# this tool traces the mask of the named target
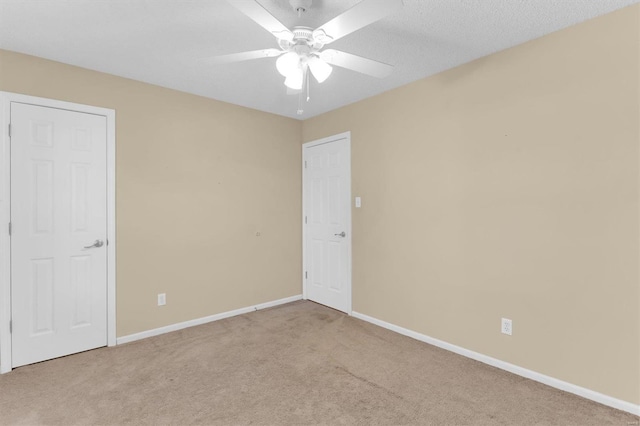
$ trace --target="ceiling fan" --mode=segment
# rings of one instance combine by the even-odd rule
[[[213,63],[222,64],[265,58],[277,57],[276,66],[279,73],[285,77],[285,84],[289,89],[289,93],[301,93],[305,82],[308,88],[308,77],[309,71],[320,84],[332,74],[332,65],[380,78],[388,76],[393,71],[393,66],[352,54],[332,49],[324,49],[325,46],[343,37],[383,18],[402,6],[402,0],[363,0],[335,18],[315,29],[299,26],[289,29],[255,0],[226,0],[232,5],[275,36],[279,49],[273,48],[224,55],[211,58]],[[311,7],[312,0],[288,0],[299,17]]]

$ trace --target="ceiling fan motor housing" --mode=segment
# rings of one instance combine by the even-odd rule
[[[307,27],[295,26],[292,31],[294,35],[292,41],[280,39],[278,43],[281,48],[286,51],[294,51],[300,54],[306,53],[307,54],[319,51],[325,45],[314,38],[314,29]]]
[[[293,28],[294,40],[294,41],[303,40],[308,42],[312,42],[312,37],[313,31],[311,28],[305,27],[297,26]]]

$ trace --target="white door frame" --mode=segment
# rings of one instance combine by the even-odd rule
[[[352,315],[352,219],[351,192],[351,132],[349,131],[343,133],[317,140],[305,143],[302,146],[302,241],[303,253],[302,257],[303,261],[302,275],[303,289],[303,299],[307,300],[307,281],[306,277],[307,265],[307,260],[306,245],[307,235],[305,223],[305,218],[307,214],[305,210],[306,206],[306,180],[305,155],[308,149],[315,146],[326,144],[346,139],[348,150],[348,160],[347,164],[349,184],[347,188],[348,192],[349,205],[347,209],[347,217],[346,242],[348,245],[348,284],[349,288],[348,295],[348,315]]]
[[[0,92],[0,250],[0,374],[8,372],[12,370],[10,321],[12,317],[11,308],[10,238],[9,234],[10,208],[10,166],[11,160],[9,130],[11,102],[15,102],[104,116],[107,121],[107,239],[108,243],[107,252],[107,342],[108,346],[116,346],[116,237],[115,196],[115,110],[55,100],[6,92]]]

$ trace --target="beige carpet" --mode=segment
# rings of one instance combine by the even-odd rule
[[[523,424],[564,425],[637,425],[639,418],[548,387],[391,332],[310,302],[301,301],[216,322],[112,348],[100,349],[17,369],[0,377],[0,424],[275,424],[378,424],[519,425]]]

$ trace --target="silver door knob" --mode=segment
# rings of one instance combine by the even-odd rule
[[[343,232],[342,232],[338,234],[334,234],[335,236],[346,237],[346,234],[344,230]]]
[[[105,243],[101,240],[96,240],[93,245],[84,247],[85,249],[96,248],[102,247],[104,244]]]

